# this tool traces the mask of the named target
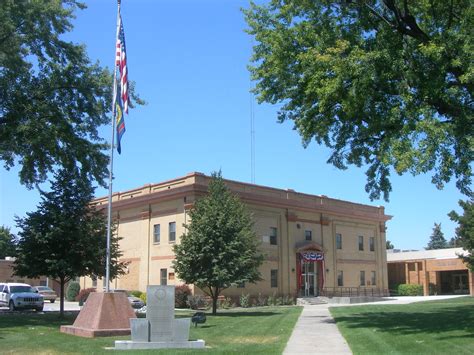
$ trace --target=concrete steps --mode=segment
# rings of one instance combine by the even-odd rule
[[[297,300],[296,304],[301,306],[308,305],[314,305],[327,304],[328,302],[326,298],[324,297],[300,297],[302,298],[297,298]]]

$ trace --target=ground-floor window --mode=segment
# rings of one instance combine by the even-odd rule
[[[274,288],[278,287],[278,270],[274,269],[272,269],[271,272],[271,287]]]
[[[160,285],[167,285],[167,269],[165,268],[160,270]]]
[[[360,286],[365,286],[365,271],[360,271]]]
[[[343,272],[341,269],[339,272],[338,270],[337,279],[337,285],[339,286],[343,286]]]

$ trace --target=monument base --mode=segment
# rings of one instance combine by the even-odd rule
[[[140,342],[128,341],[125,340],[121,341],[115,341],[115,350],[133,350],[155,349],[159,349],[172,348],[176,349],[179,348],[196,349],[200,349],[205,347],[205,341],[203,340],[189,341],[171,342]]]
[[[113,293],[91,292],[84,306],[77,317],[73,325],[61,326],[59,330],[63,333],[84,337],[99,337],[125,335],[131,334],[130,325],[130,318],[137,318],[133,310],[128,299],[124,293]]]

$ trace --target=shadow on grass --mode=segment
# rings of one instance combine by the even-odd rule
[[[403,311],[362,312],[351,315],[334,315],[335,323],[343,323],[345,327],[350,328],[376,328],[380,332],[388,332],[392,335],[403,335],[421,333],[437,333],[453,331],[465,331],[470,333],[474,332],[474,307],[445,307],[433,307],[423,312],[410,309]],[[462,337],[469,337],[469,335],[462,335]]]
[[[73,323],[77,316],[78,312],[71,312],[65,313],[64,317],[60,317],[59,313],[55,312],[47,313],[36,313],[34,312],[28,313],[5,313],[0,315],[0,328],[6,328],[32,326],[42,327],[42,326],[51,328],[56,327],[63,325],[68,325]]]
[[[232,317],[247,317],[245,316],[252,317],[264,317],[276,315],[280,315],[280,313],[268,311],[254,312],[249,311],[251,312],[217,312],[216,316],[211,314],[213,313],[206,313],[206,316],[211,317],[217,316]]]

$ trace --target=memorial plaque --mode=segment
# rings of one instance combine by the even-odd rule
[[[174,286],[148,286],[147,291],[147,318],[150,323],[150,341],[153,342],[168,341],[173,338],[174,328],[174,313],[175,291]]]
[[[174,336],[172,340],[173,341],[179,342],[188,341],[189,339],[189,334],[190,328],[191,318],[182,318],[178,319],[174,319]]]
[[[149,334],[150,332],[149,327],[150,329],[149,322],[147,319],[141,319],[137,318],[135,319],[130,319],[131,333],[131,337],[132,341],[137,342],[149,342],[150,340]]]

